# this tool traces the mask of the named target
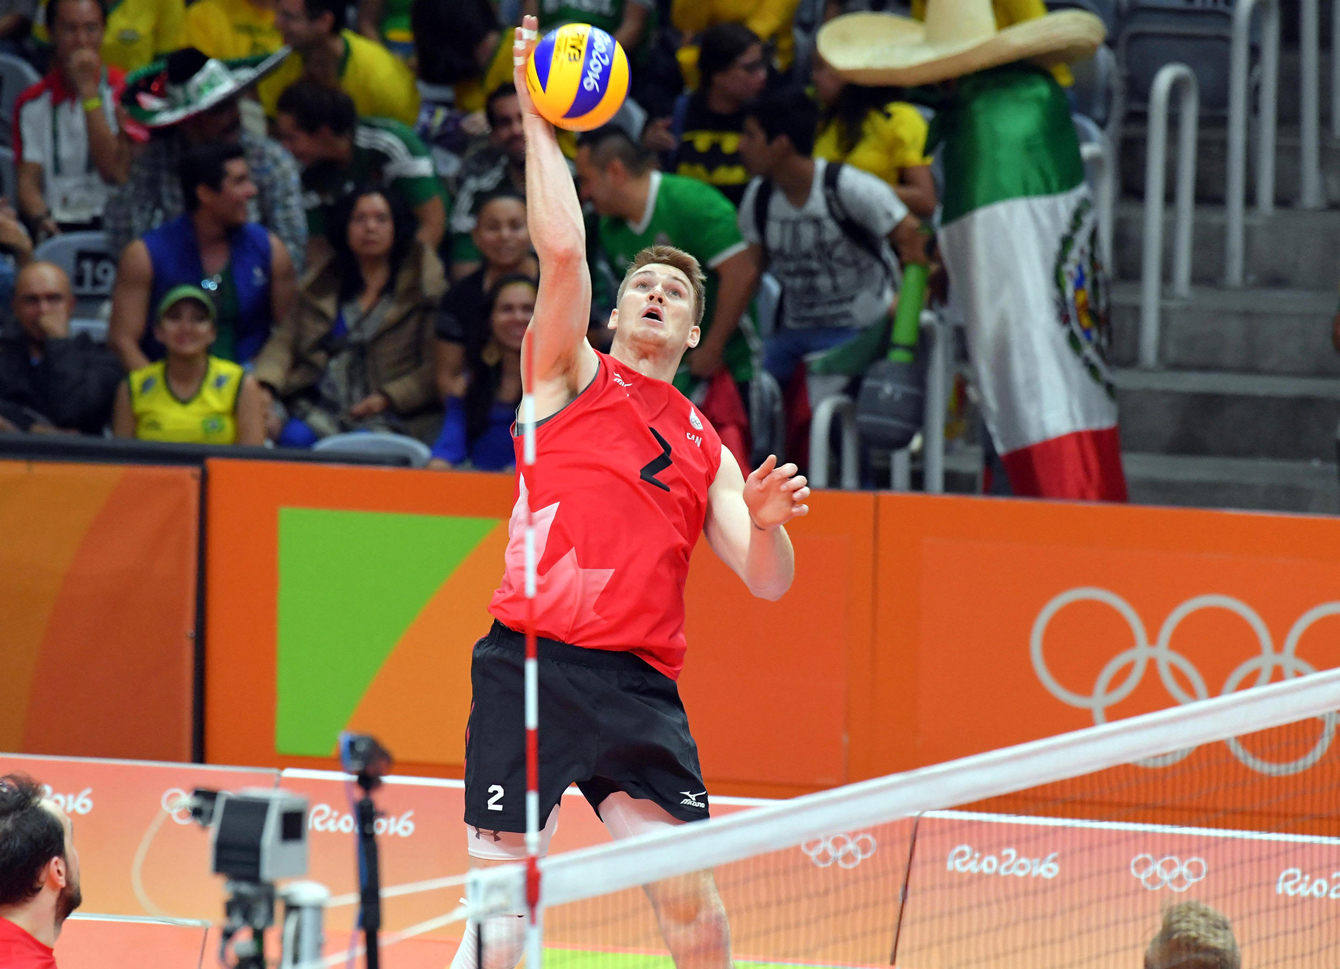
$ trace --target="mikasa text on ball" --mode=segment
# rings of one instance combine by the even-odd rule
[[[625,99],[629,84],[629,68],[626,54],[616,40],[607,32],[591,25],[572,23],[560,27],[541,38],[531,54],[526,69],[526,80],[529,93],[539,113],[554,125],[573,131],[588,131],[604,125],[618,110]]]

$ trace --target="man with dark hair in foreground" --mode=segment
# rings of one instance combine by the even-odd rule
[[[81,904],[78,854],[73,845],[72,822],[57,804],[42,797],[42,788],[25,774],[11,774],[0,777],[0,965],[7,969],[56,969],[52,950],[66,918]]]

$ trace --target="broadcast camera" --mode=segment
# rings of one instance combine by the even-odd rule
[[[229,947],[232,943],[238,969],[264,969],[264,931],[274,924],[275,880],[303,877],[308,869],[307,799],[281,789],[249,789],[236,793],[196,789],[189,799],[192,818],[210,830],[212,872],[226,877],[226,921],[222,932],[220,960],[226,966]],[[295,882],[284,888],[285,915],[283,966],[294,966],[320,956],[322,941],[322,911],[330,893],[322,886],[308,882]],[[250,928],[250,939],[232,941],[243,928]]]

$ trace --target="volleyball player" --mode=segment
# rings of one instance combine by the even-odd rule
[[[473,650],[473,699],[467,735],[465,815],[469,851],[476,863],[501,863],[525,858],[523,657],[526,616],[523,525],[527,501],[534,516],[538,573],[535,613],[539,648],[539,779],[544,848],[555,830],[562,791],[575,781],[615,839],[707,818],[709,797],[676,687],[685,652],[683,591],[693,548],[700,534],[756,596],[775,600],[788,590],[794,575],[793,551],[784,524],[808,511],[806,479],[771,457],[746,478],[705,418],[669,383],[685,351],[699,343],[704,293],[703,272],[693,257],[665,245],[640,252],[629,267],[608,325],[615,332],[609,356],[595,351],[586,339],[591,297],[583,219],[572,178],[551,125],[536,112],[525,87],[524,63],[535,42],[535,18],[527,17],[515,36],[516,85],[523,112],[529,229],[540,267],[539,290],[526,340],[533,343],[537,465],[523,468],[520,428],[515,443],[520,473],[502,582],[490,605],[495,625]],[[679,969],[730,966],[729,926],[710,871],[646,886],[665,941]],[[504,915],[485,921],[485,969],[510,969],[520,959],[524,920]],[[476,969],[476,925],[470,923],[453,969]]]

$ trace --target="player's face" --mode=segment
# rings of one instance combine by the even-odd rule
[[[535,291],[529,284],[517,282],[504,287],[499,293],[493,307],[490,323],[494,340],[507,351],[520,352],[524,335],[534,313]]]
[[[58,896],[56,910],[56,923],[59,927],[68,916],[82,904],[80,871],[78,854],[73,843],[73,826],[71,821],[62,809],[53,801],[43,799],[41,806],[58,818],[64,832],[64,857],[61,861],[63,868],[65,883]]]
[[[516,267],[531,251],[524,203],[515,198],[496,198],[485,204],[479,212],[473,236],[475,244],[489,265],[509,269]]]
[[[679,352],[688,347],[696,346],[700,335],[696,320],[693,288],[686,275],[677,268],[662,264],[649,264],[636,272],[628,281],[610,324],[616,331],[616,338],[635,341],[640,344],[659,346]]]

